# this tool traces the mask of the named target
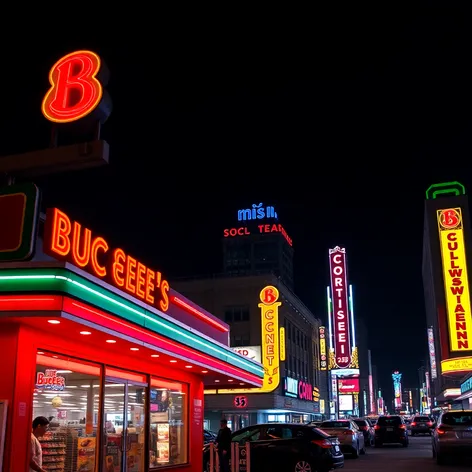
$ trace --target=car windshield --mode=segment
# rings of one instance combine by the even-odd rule
[[[377,424],[380,426],[397,426],[401,424],[401,421],[400,417],[392,416],[394,417],[380,417],[378,420]]]
[[[455,426],[472,426],[472,412],[458,412],[448,412],[444,414],[441,419],[441,423],[446,425]]]
[[[321,424],[321,429],[326,428],[350,428],[350,423],[346,421],[326,421]]]
[[[367,424],[366,420],[355,420],[355,423],[359,426],[366,426]]]
[[[431,420],[427,417],[423,416],[421,417],[415,417],[414,421],[417,422],[428,422]]]

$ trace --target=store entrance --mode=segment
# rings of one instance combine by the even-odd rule
[[[116,371],[110,372],[107,368],[104,390],[104,456],[103,472],[139,472],[144,471],[145,457],[145,397],[148,386],[144,377],[140,380],[139,375],[122,373]],[[130,379],[129,376],[137,378]]]

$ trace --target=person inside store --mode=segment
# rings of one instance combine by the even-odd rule
[[[42,468],[42,448],[38,438],[39,438],[45,435],[48,429],[49,425],[49,420],[43,416],[39,416],[34,419],[32,424],[31,443],[31,451],[30,468],[30,472],[46,472],[46,470]]]
[[[220,469],[221,472],[230,472],[230,465],[231,443],[232,436],[231,435],[231,429],[227,425],[227,420],[223,418],[220,422],[220,428],[215,442],[216,442],[219,457]]]

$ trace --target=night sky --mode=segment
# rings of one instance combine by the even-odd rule
[[[295,243],[296,293],[319,318],[326,319],[325,292],[328,281],[328,247],[345,246],[348,252],[349,276],[355,290],[356,314],[367,322],[374,364],[378,366],[382,388],[391,391],[390,373],[397,369],[405,373],[405,383],[416,387],[418,366],[427,359],[426,330],[421,273],[424,192],[431,183],[458,180],[471,189],[471,110],[470,28],[462,11],[428,8],[404,11],[362,11],[357,7],[334,16],[302,15],[275,21],[253,21],[250,26],[226,20],[215,23],[160,20],[154,30],[108,32],[41,37],[32,43],[8,47],[3,60],[15,74],[2,101],[1,156],[48,147],[50,127],[39,111],[41,100],[48,87],[47,76],[50,66],[61,56],[76,49],[92,49],[104,59],[112,73],[108,88],[115,109],[101,132],[112,148],[109,167],[37,180],[44,193],[43,206],[57,206],[171,277],[217,273],[222,269],[221,236],[224,228],[234,224],[237,210],[259,202],[274,205],[283,224]]]

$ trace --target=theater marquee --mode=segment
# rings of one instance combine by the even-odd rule
[[[447,309],[450,351],[456,352],[472,351],[472,325],[470,296],[466,255],[463,228],[462,213],[461,208],[450,208],[448,209],[437,210],[437,217],[440,240],[446,303]]]

